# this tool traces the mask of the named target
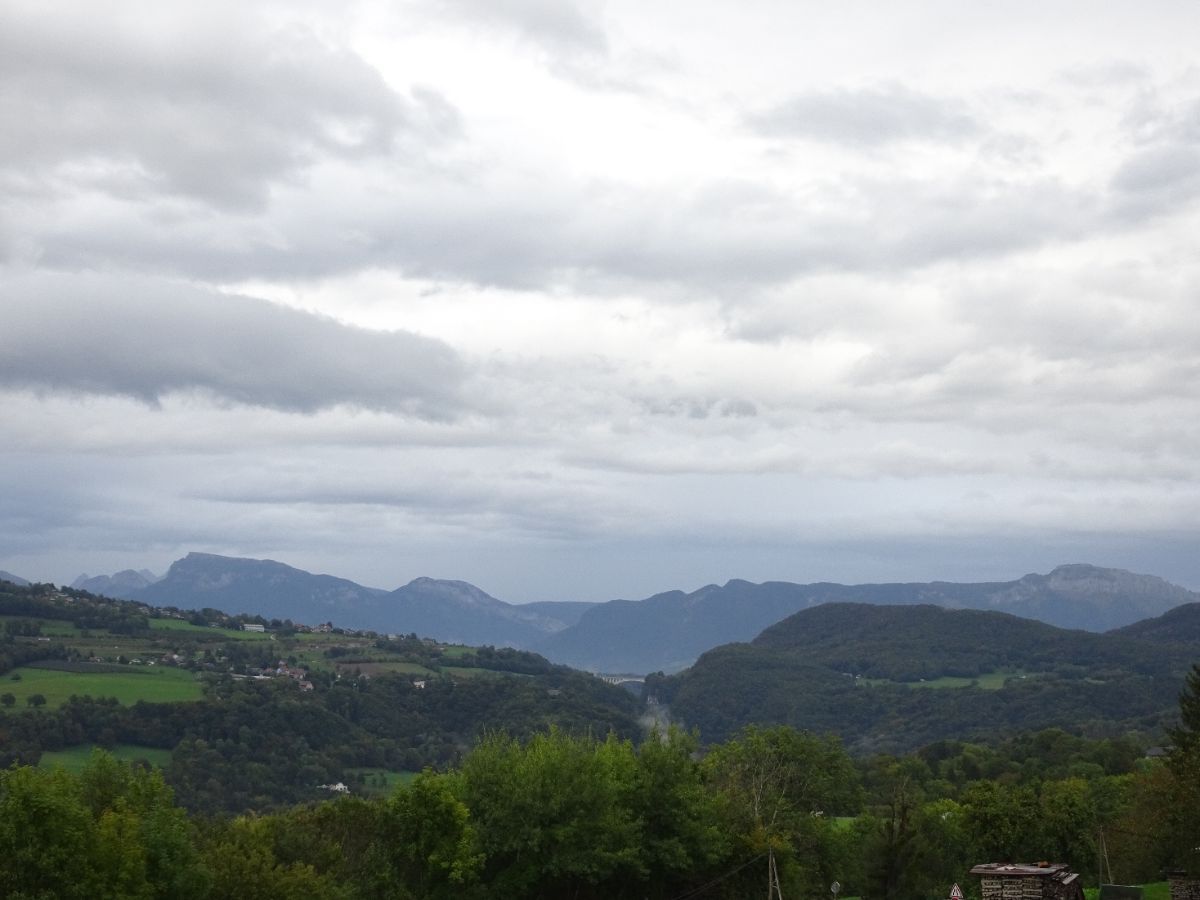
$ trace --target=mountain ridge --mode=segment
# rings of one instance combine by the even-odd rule
[[[749,641],[767,627],[795,613],[825,603],[855,602],[882,605],[930,604],[951,609],[980,609],[1011,613],[1057,626],[1102,632],[1128,626],[1188,603],[1200,602],[1200,595],[1155,576],[1074,563],[1004,582],[955,583],[943,581],[846,585],[830,582],[806,584],[778,581],[756,583],[737,578],[691,591],[669,590],[640,600],[614,600],[603,603],[555,602],[516,604],[497,599],[469,582],[418,577],[393,590],[371,588],[331,575],[317,575],[271,560],[254,560],[194,552],[175,562],[161,580],[126,593],[127,598],[182,608],[217,607],[274,618],[313,623],[335,620],[347,627],[394,633],[413,633],[442,640],[534,650],[557,662],[592,671],[629,672],[677,671],[693,663],[704,651],[731,641]]]
[[[0,580],[21,586],[29,586],[30,582],[28,580],[14,574],[0,569]]]
[[[75,589],[85,590],[91,593],[127,600],[133,593],[158,581],[162,578],[146,569],[137,570],[127,569],[109,575],[89,576],[85,573],[78,576],[69,586]]]
[[[1178,606],[1156,617],[1141,620],[1110,632],[1149,641],[1172,644],[1200,642],[1200,602],[1192,602]]]
[[[1044,575],[1033,573],[1009,582],[954,583],[950,582],[860,584],[769,582],[758,584],[734,578],[722,586],[708,585],[688,594],[678,591],[665,592],[639,602],[615,601],[587,610],[576,625],[548,637],[536,648],[547,657],[581,668],[639,672],[676,671],[690,664],[706,650],[728,642],[749,641],[765,628],[801,610],[827,603],[852,602],[886,605],[930,604],[946,608],[983,609],[1009,613],[1060,627],[1102,632],[1160,614],[1181,604],[1200,601],[1200,595],[1154,576],[1075,563],[1061,566]]]

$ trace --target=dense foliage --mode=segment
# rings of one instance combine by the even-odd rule
[[[974,862],[1048,858],[1067,862],[1094,884],[1097,863],[1107,859],[1105,878],[1135,883],[1156,878],[1161,866],[1188,863],[1200,825],[1196,732],[1185,713],[1180,746],[1166,763],[1142,760],[1128,741],[1091,741],[1058,731],[1027,735],[994,747],[944,743],[908,757],[879,756],[854,764],[837,741],[785,728],[748,729],[701,757],[694,737],[675,730],[653,734],[639,746],[619,738],[572,737],[554,728],[521,742],[500,733],[485,735],[460,766],[439,774],[429,769],[382,800],[352,796],[239,818],[188,818],[159,773],[119,763],[98,750],[80,776],[19,766],[0,773],[0,895],[17,900],[39,897],[332,898],[339,900],[442,898],[741,898],[761,891],[769,856],[775,859],[785,896],[821,896],[834,878],[850,896],[908,900],[941,895],[952,881],[979,895],[966,871]],[[1200,669],[1183,703],[1195,709]]]
[[[218,680],[203,701],[185,704],[138,703],[126,708],[111,701],[76,698],[54,711],[0,713],[0,763],[36,762],[42,752],[93,742],[103,746],[130,744],[174,750],[165,775],[185,807],[198,811],[262,809],[316,798],[318,785],[353,780],[347,771],[359,767],[414,771],[428,765],[445,766],[459,759],[480,733],[502,727],[522,736],[538,732],[553,724],[578,734],[604,733],[615,726],[625,737],[635,734],[634,699],[627,693],[579,673],[564,672],[543,683],[521,678],[431,681],[421,690],[399,676],[336,681],[326,689],[303,694],[292,683]]]

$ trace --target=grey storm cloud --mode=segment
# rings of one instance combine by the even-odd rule
[[[140,30],[114,17],[55,15],[48,6],[41,15],[0,14],[0,167],[0,183],[17,193],[58,193],[90,190],[130,198],[164,194],[201,201],[221,209],[262,209],[274,184],[291,179],[322,158],[358,160],[404,152],[419,159],[423,146],[458,134],[458,114],[451,104],[433,90],[419,88],[404,96],[391,88],[374,68],[350,50],[328,46],[299,27],[263,32],[231,26],[222,30],[196,27],[184,17],[164,31]]]
[[[453,350],[442,342],[405,332],[370,331],[251,298],[140,279],[99,276],[37,275],[7,280],[0,310],[0,385],[17,388],[128,396],[154,405],[175,392],[202,391],[223,402],[307,413],[340,405],[436,418],[451,416],[463,406],[460,391],[466,369]]]
[[[747,122],[752,129],[765,136],[799,138],[860,146],[872,146],[907,140],[953,141],[975,136],[982,129],[960,101],[929,96],[901,86],[853,90],[847,89],[797,94],[770,108],[747,116]]]

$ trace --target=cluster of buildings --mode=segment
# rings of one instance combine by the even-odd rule
[[[307,671],[301,668],[288,665],[286,661],[280,660],[274,668],[261,669],[255,668],[248,668],[246,677],[258,680],[265,680],[273,678],[288,678],[296,682],[302,692],[310,692],[315,689],[308,677]]]

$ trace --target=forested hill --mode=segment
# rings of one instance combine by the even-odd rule
[[[637,735],[638,702],[630,692],[526,651],[446,644],[410,635],[392,637],[328,626],[312,628],[287,621],[231,617],[213,608],[190,612],[95,596],[81,590],[0,582],[0,771],[13,763],[39,764],[51,753],[65,763],[95,744],[159,764],[183,805],[200,812],[257,810],[329,796],[321,786],[344,782],[360,793],[431,766],[454,764],[484,733],[503,732],[523,739],[554,726],[569,734]]]
[[[705,653],[692,668],[672,677],[648,677],[647,692],[670,707],[673,717],[699,729],[706,740],[721,741],[747,723],[779,724],[841,735],[855,752],[905,751],[942,739],[992,739],[1017,730],[1051,727],[1073,728],[1093,735],[1160,734],[1170,720],[1187,669],[1200,655],[1196,642],[1165,645],[1132,637],[1065,630],[999,613],[920,606],[832,604],[800,612],[772,627],[748,644],[728,644]]]
[[[1119,629],[1115,629],[1111,634],[1170,644],[1200,644],[1200,602],[1185,604],[1156,617],[1140,621]]]
[[[764,630],[751,644],[757,648],[792,652],[807,662],[862,677],[907,682],[946,677],[976,677],[1003,670],[1037,672],[1074,670],[1081,673],[1117,667],[1130,673],[1167,675],[1183,673],[1191,660],[1187,652],[1164,653],[1142,641],[1119,634],[1101,634],[1063,629],[1005,613],[971,610],[949,610],[931,605],[895,606],[844,603],[828,604],[798,613]]]

